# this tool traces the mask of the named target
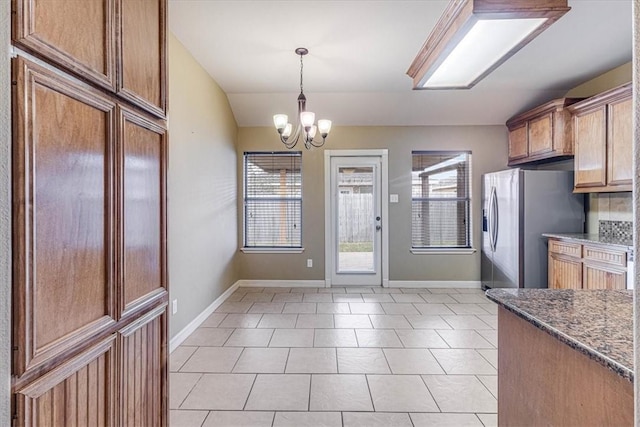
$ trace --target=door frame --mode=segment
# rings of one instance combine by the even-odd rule
[[[10,58],[15,56],[11,43],[11,2],[0,2],[0,65],[0,84],[2,88],[0,92],[0,219],[0,283],[0,360],[5,361],[0,363],[0,425],[11,425],[11,345],[11,312],[12,302],[11,291],[12,283],[11,262],[12,258],[11,245],[12,215],[11,204],[11,145],[12,141],[11,122],[11,83]]]
[[[381,209],[382,223],[381,238],[382,242],[381,247],[381,264],[382,286],[389,287],[389,207],[388,168],[388,149],[364,149],[362,150],[325,150],[324,155],[324,186],[325,198],[324,202],[325,208],[325,287],[332,287],[331,280],[333,266],[332,227],[331,196],[331,157],[379,157],[381,161]]]

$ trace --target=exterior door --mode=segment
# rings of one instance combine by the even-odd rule
[[[330,203],[331,255],[329,261],[331,265],[331,285],[355,285],[378,286],[382,285],[382,234],[381,171],[382,159],[378,156],[370,156],[350,157],[330,157]]]

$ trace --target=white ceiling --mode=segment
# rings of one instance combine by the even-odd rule
[[[316,113],[316,118],[330,118],[335,125],[423,125],[502,124],[512,115],[564,94],[579,84],[632,59],[632,0],[569,0],[572,10],[478,84],[470,90],[414,91],[406,71],[449,1],[438,0],[414,1],[321,0],[317,1],[267,1],[169,0],[169,28],[227,94],[238,126],[271,126],[273,113],[295,114],[299,89],[299,58],[293,51],[298,47],[306,47],[311,52],[304,58],[304,89],[308,100],[307,109]]]

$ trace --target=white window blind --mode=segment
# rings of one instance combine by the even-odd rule
[[[443,152],[413,151],[412,156],[412,248],[470,248],[470,205],[471,201],[470,174],[471,152]]]
[[[244,159],[244,246],[258,248],[301,248],[302,177],[301,172],[302,152],[244,152]]]

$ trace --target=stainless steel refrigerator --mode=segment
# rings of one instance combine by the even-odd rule
[[[483,194],[481,276],[483,288],[509,287],[514,288],[547,288],[547,240],[541,233],[553,232],[562,233],[583,233],[585,214],[583,194],[573,194],[573,172],[565,171],[511,169],[483,175]]]

